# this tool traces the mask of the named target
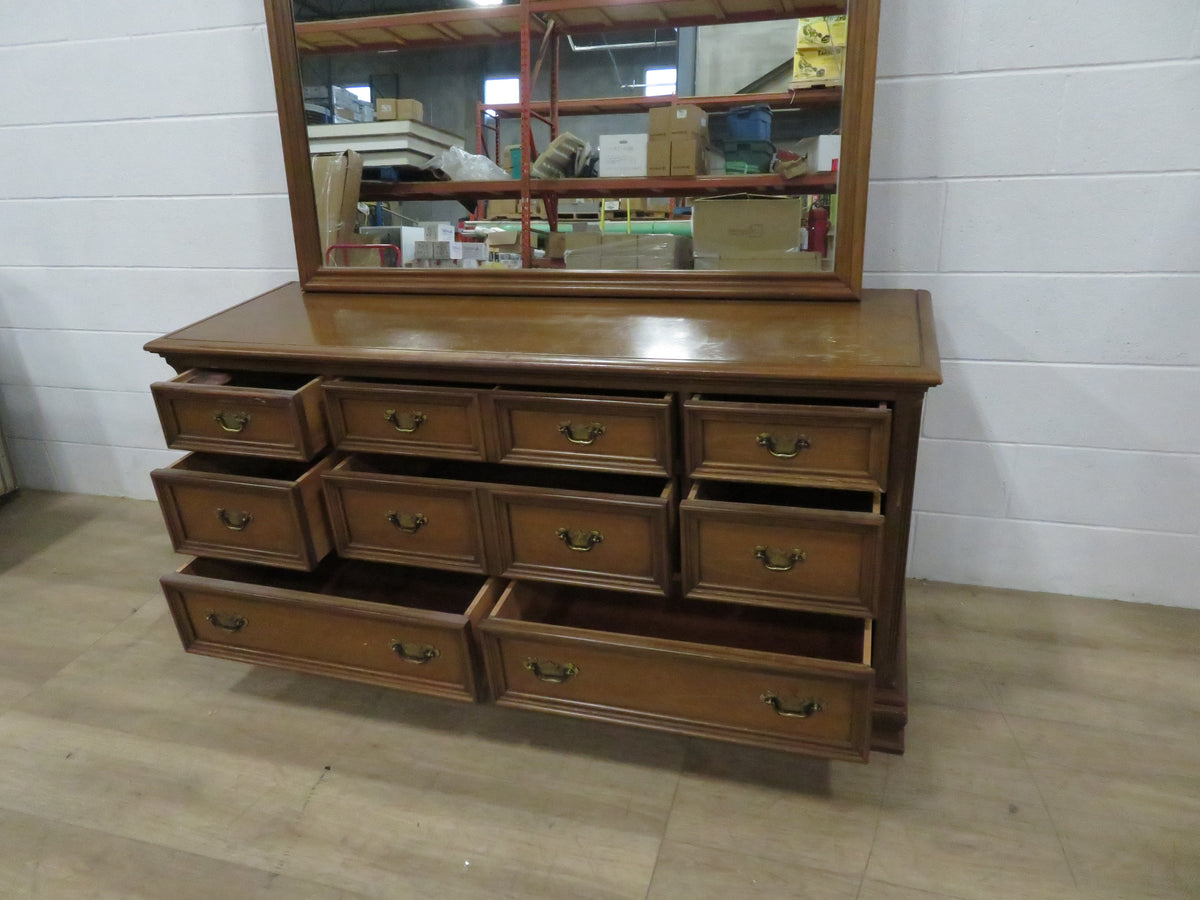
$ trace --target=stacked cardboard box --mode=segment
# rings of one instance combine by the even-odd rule
[[[692,240],[686,236],[663,234],[605,234],[588,232],[562,235],[563,259],[568,269],[689,269],[692,264]]]
[[[423,121],[423,106],[419,101],[412,99],[384,98],[377,98],[375,104],[375,119],[380,120],[404,120]]]
[[[843,79],[843,63],[847,37],[847,18],[843,15],[799,19],[797,43],[794,59],[791,88],[841,84]]]
[[[695,249],[695,269],[749,269],[765,271],[817,271],[820,266],[819,254],[807,251],[803,222],[805,202],[802,198],[765,198],[725,199],[695,199],[693,206],[693,238]]]
[[[708,117],[704,110],[694,105],[673,106],[653,108],[649,111],[649,120],[647,154],[647,175],[651,177],[662,176],[693,176],[707,173]]]

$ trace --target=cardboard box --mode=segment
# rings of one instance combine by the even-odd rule
[[[568,269],[618,269],[622,270],[643,269],[686,269],[692,266],[691,239],[685,236],[673,235],[607,233],[602,235],[596,234],[566,235],[568,245],[563,258]]]
[[[680,137],[706,135],[708,127],[708,117],[706,112],[698,106],[690,105],[676,105],[664,107],[657,107],[649,109],[649,124],[647,133],[651,137],[676,136]]]
[[[647,149],[647,166],[646,174],[650,177],[662,177],[671,175],[671,140],[667,137],[658,136],[649,138]]]
[[[688,137],[675,137],[670,142],[670,176],[694,176],[707,174],[707,143],[706,139],[694,136]]]
[[[565,259],[565,252],[599,245],[603,239],[603,235],[598,232],[553,232],[546,235],[545,248],[547,257],[551,259]]]
[[[558,212],[560,216],[567,215],[599,215],[602,205],[602,200],[591,198],[559,198]]]
[[[423,231],[423,240],[428,241],[455,241],[455,229],[453,223],[441,222],[419,222],[418,225]]]
[[[515,253],[519,254],[521,246],[521,231],[515,231],[491,232],[486,236],[486,246],[490,251],[500,253]]]
[[[798,22],[797,49],[807,49],[827,47],[845,47],[847,42],[847,33],[848,21],[846,15],[833,15],[831,16],[801,18]]]
[[[311,158],[322,256],[323,261],[330,245],[355,242],[355,229],[357,221],[357,205],[361,187],[362,171],[362,158],[356,151],[346,151],[336,154],[316,154]]]
[[[692,240],[688,236],[645,234],[637,236],[637,268],[641,270],[656,269],[667,269],[672,270],[692,268]]]
[[[648,136],[644,134],[618,134],[616,135],[601,135],[599,139],[599,177],[643,177],[647,174],[646,155]]]
[[[463,244],[457,241],[429,240],[417,240],[414,247],[414,259],[419,260],[461,260],[463,256]]]
[[[764,254],[783,254],[796,251],[804,244],[801,234],[805,204],[802,198],[759,198],[735,199],[698,198],[693,203],[693,239],[696,256],[749,257]]]
[[[833,85],[841,84],[843,79],[843,50],[839,48],[805,48],[796,50],[794,57],[792,80],[789,87],[796,88],[810,86]]]
[[[731,256],[716,254],[698,253],[694,254],[694,268],[698,270],[748,270],[768,272],[784,271],[792,272],[821,270],[821,255],[811,251],[796,251],[787,253],[771,254],[762,254],[755,256]]]
[[[500,220],[521,219],[520,201],[516,199],[503,199],[501,200],[488,200],[486,206],[486,218]],[[531,199],[531,219],[545,219],[544,201],[538,199]]]
[[[377,98],[375,102],[375,115],[378,120],[406,120],[423,121],[423,105],[415,99]]]
[[[531,166],[531,177],[539,179],[554,179],[574,176],[576,154],[586,147],[586,143],[569,132],[561,132],[537,158]]]
[[[841,140],[841,135],[819,135],[802,139],[794,144],[791,149],[803,160],[807,163],[808,171],[813,172],[830,172],[834,170],[835,162],[840,158]]]

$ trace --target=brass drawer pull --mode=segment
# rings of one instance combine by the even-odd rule
[[[606,426],[599,423],[593,423],[585,425],[576,425],[569,421],[559,424],[558,431],[565,436],[570,443],[580,445],[591,445],[606,432]]]
[[[760,560],[766,570],[776,572],[786,572],[792,570],[796,563],[806,561],[806,555],[802,550],[795,548],[787,552],[773,550],[764,546],[756,546],[753,553],[754,557]]]
[[[416,432],[421,425],[428,420],[423,412],[414,412],[406,414],[400,414],[394,409],[387,409],[385,413],[384,419],[392,424],[396,432],[408,434]]]
[[[587,552],[597,545],[603,542],[604,538],[603,534],[594,530],[586,533],[580,530],[573,531],[565,527],[559,527],[556,532],[556,536],[570,549],[574,551]]]
[[[420,528],[428,523],[427,517],[422,513],[399,513],[393,510],[386,513],[386,519],[398,530],[406,534],[416,534]]]
[[[218,508],[216,511],[217,518],[224,526],[230,530],[239,532],[245,530],[252,520],[252,516],[249,512],[231,513],[223,508]]]
[[[231,633],[236,633],[243,629],[249,623],[245,617],[237,615],[223,615],[214,611],[207,613],[205,617],[206,621],[215,627]]]
[[[542,681],[554,684],[562,684],[579,673],[579,669],[574,663],[568,662],[560,664],[552,661],[545,661],[528,658],[523,663],[524,667]]]
[[[794,439],[790,450],[783,450],[773,435],[769,433],[760,433],[756,438],[756,443],[767,449],[770,454],[778,458],[789,459],[796,457],[800,452],[811,448],[811,443],[805,435],[799,435]]]
[[[214,419],[224,431],[232,433],[241,433],[249,423],[251,419],[249,414],[241,412],[228,413],[224,411],[219,411],[214,415]]]
[[[772,708],[776,715],[784,717],[808,718],[822,711],[824,707],[820,700],[813,698],[804,699],[795,709],[784,708],[777,695],[772,692],[766,692],[761,697],[762,701]]]
[[[390,644],[392,651],[404,661],[416,665],[426,664],[440,656],[440,651],[432,645],[421,645],[394,641]]]

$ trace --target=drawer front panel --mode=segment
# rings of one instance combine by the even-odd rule
[[[887,409],[848,407],[798,406],[693,400],[685,402],[685,424],[688,468],[693,477],[868,490],[885,490],[891,415]]]
[[[306,461],[328,447],[328,436],[320,403],[319,380],[314,380],[294,391],[192,383],[186,380],[194,374],[190,370],[172,381],[151,385],[167,445],[171,448]]]
[[[394,610],[388,606],[305,595],[272,597],[269,589],[250,587],[242,590],[225,582],[207,583],[207,579],[175,575],[163,578],[163,588],[186,650],[198,653],[406,688],[414,691],[463,700],[479,699],[481,679],[468,634],[468,616],[423,615],[421,610]],[[500,587],[489,581],[475,605],[492,603]]]
[[[485,456],[482,421],[477,393],[471,390],[450,388],[421,388],[331,381],[324,386],[333,439],[339,448],[348,450],[483,461]]]
[[[399,479],[375,480],[365,476],[349,477],[330,476],[325,481],[335,541],[339,554],[346,557],[482,573],[488,569],[477,491],[473,486],[448,482],[444,484],[429,483],[429,479],[407,483]]]
[[[500,576],[559,581],[576,585],[610,586],[624,590],[661,594],[669,591],[672,566],[672,522],[670,501],[662,498],[592,498],[496,487],[489,490],[498,548]]]
[[[320,473],[329,467],[327,461],[320,462],[296,481],[248,478],[183,468],[191,458],[186,458],[171,468],[152,471],[152,479],[176,552],[310,571],[333,547],[320,489]]]
[[[497,702],[661,729],[849,759],[867,758],[872,676],[867,667],[844,666],[842,671],[822,670],[818,663],[757,666],[740,661],[722,661],[720,647],[705,654],[664,650],[657,651],[596,642],[487,635],[487,664]]]
[[[648,399],[608,399],[584,397],[550,397],[533,393],[497,392],[492,398],[498,457],[500,462],[667,476],[672,473],[674,454],[671,420],[672,398]]]
[[[717,600],[867,616],[875,614],[884,517],[878,515],[746,507],[689,500],[680,505],[681,535],[683,546],[683,583],[686,596],[693,599]]]

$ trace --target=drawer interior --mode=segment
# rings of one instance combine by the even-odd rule
[[[552,469],[405,457],[385,457],[356,454],[337,465],[334,472],[350,474],[438,478],[457,481],[566,490],[574,492],[594,492],[659,498],[664,493],[664,479],[655,477]]]
[[[189,384],[219,387],[227,387],[289,391],[297,391],[313,380],[313,376],[265,372],[232,371],[201,369],[189,369],[171,381],[176,384]]]
[[[569,629],[670,640],[863,664],[869,657],[869,622],[857,618],[728,604],[696,603],[551,584],[514,582],[492,614],[494,619],[509,619]]]
[[[463,615],[487,580],[484,576],[333,558],[328,560],[312,572],[296,572],[206,558],[197,558],[182,569],[181,574],[289,591],[421,609]]]
[[[204,473],[239,478],[258,478],[285,481],[298,481],[311,467],[311,463],[262,458],[229,456],[225,455],[189,454],[170,467],[172,471]]]
[[[702,481],[694,484],[688,499],[721,502],[872,513],[874,509],[875,497],[874,492],[837,490],[735,482]]]

